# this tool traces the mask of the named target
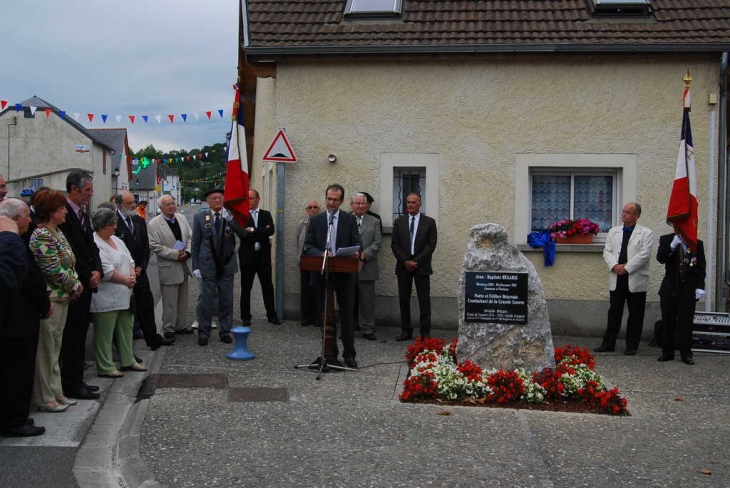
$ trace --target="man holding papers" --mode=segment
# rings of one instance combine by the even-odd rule
[[[359,259],[361,241],[357,226],[357,222],[354,215],[340,211],[339,207],[344,200],[345,190],[341,185],[333,184],[326,189],[326,203],[327,211],[310,218],[307,237],[304,248],[304,254],[309,255],[322,256],[326,252],[329,256],[333,256],[340,250],[339,255],[346,254],[355,259]],[[353,302],[356,274],[330,272],[327,286],[334,289],[339,308],[339,320],[342,328],[340,336],[343,347],[343,358],[347,367],[357,368],[356,355],[354,344],[353,313]],[[319,314],[324,313],[324,276],[314,271],[311,275],[311,286],[318,289]],[[334,354],[337,355],[336,344]]]
[[[158,257],[158,269],[163,309],[162,319],[165,338],[173,338],[175,333],[182,334],[192,334],[192,329],[185,327],[185,313],[188,303],[188,277],[192,275],[188,263],[191,256],[191,240],[192,232],[185,216],[176,212],[176,206],[174,198],[169,195],[163,195],[159,201],[161,213],[152,219],[148,225],[150,248]]]

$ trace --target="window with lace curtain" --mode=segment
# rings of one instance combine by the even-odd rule
[[[532,231],[550,228],[551,224],[559,220],[587,218],[600,225],[601,233],[605,233],[618,222],[616,195],[617,195],[617,172],[613,170],[561,170],[557,168],[533,168],[530,172],[530,186],[531,204],[530,227]]]

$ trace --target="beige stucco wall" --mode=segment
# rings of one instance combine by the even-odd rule
[[[66,172],[70,169],[77,168],[91,172],[94,177],[95,194],[92,201],[92,208],[102,201],[108,200],[113,191],[112,160],[108,149],[96,143],[54,113],[48,117],[41,111],[37,111],[34,118],[25,118],[22,113],[11,111],[0,117],[0,166],[0,174],[4,174],[9,181],[9,195],[16,196],[24,186],[28,186],[30,178],[40,177],[44,179],[44,185],[65,191]],[[6,126],[14,120],[18,123],[9,127],[10,135],[10,167],[8,171],[8,130]],[[91,151],[82,153],[75,151],[78,144],[88,145]],[[106,174],[103,168],[106,151]]]
[[[381,196],[380,169],[382,153],[434,153],[440,155],[438,178],[439,203],[438,212],[439,245],[433,259],[432,296],[453,300],[470,229],[475,223],[494,222],[503,225],[518,243],[526,243],[526,232],[515,229],[515,160],[517,154],[629,154],[637,157],[637,181],[625,181],[645,208],[640,223],[654,229],[657,235],[670,231],[664,222],[668,195],[674,175],[681,122],[682,79],[688,66],[694,79],[692,120],[699,187],[701,237],[705,237],[708,170],[709,117],[708,94],[717,92],[719,59],[713,55],[672,56],[552,55],[498,56],[480,59],[440,60],[279,62],[276,81],[267,80],[257,96],[256,151],[253,175],[256,179],[262,153],[269,145],[276,129],[284,126],[300,161],[286,167],[285,218],[285,292],[290,301],[296,298],[298,283],[294,228],[303,214],[302,204],[313,197],[321,201],[327,183],[341,182],[349,193],[368,190],[377,201],[373,209],[378,213]],[[536,266],[549,300],[575,300],[601,304],[608,299],[606,269],[600,253],[560,253],[554,268],[543,268],[541,253],[527,253]],[[385,297],[397,296],[389,234],[380,255],[381,276],[375,292]],[[654,301],[662,273],[657,263],[653,264],[649,299]],[[337,154],[337,164],[327,163],[327,154]]]

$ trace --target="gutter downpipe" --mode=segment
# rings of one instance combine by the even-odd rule
[[[728,64],[728,51],[721,54],[720,75],[719,119],[718,162],[718,187],[717,210],[717,221],[718,225],[716,239],[717,259],[715,283],[715,305],[717,311],[725,311],[726,305],[724,301],[726,287],[729,283],[727,266],[728,250],[727,238],[728,234],[727,211],[730,204],[728,188],[728,159],[727,144],[728,116],[727,105],[728,101],[727,88]]]
[[[715,234],[715,222],[713,218],[713,208],[715,204],[715,191],[716,179],[715,168],[717,164],[717,109],[716,105],[710,104],[708,125],[709,125],[708,136],[708,185],[707,216],[706,223],[707,227],[706,234],[708,238],[708,244]],[[717,304],[714,293],[715,285],[714,279],[717,272],[717,268],[710,264],[707,268],[706,274],[705,289],[707,293],[705,301],[705,312],[709,312],[713,311],[713,304]],[[707,263],[714,263],[716,251],[714,245],[706,245]]]

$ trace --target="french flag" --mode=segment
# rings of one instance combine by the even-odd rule
[[[245,133],[243,108],[240,102],[240,91],[238,85],[234,85],[235,95],[231,133],[227,154],[227,166],[224,190],[224,205],[233,215],[239,226],[244,227],[248,221],[249,215],[248,197],[249,193],[249,176],[247,172],[247,150]]]
[[[689,109],[689,89],[685,89],[683,98],[684,106],[680,145],[674,180],[669,202],[667,214],[667,221],[672,223],[692,252],[696,251],[698,239],[698,213],[697,186],[695,166],[695,156],[692,137]]]

